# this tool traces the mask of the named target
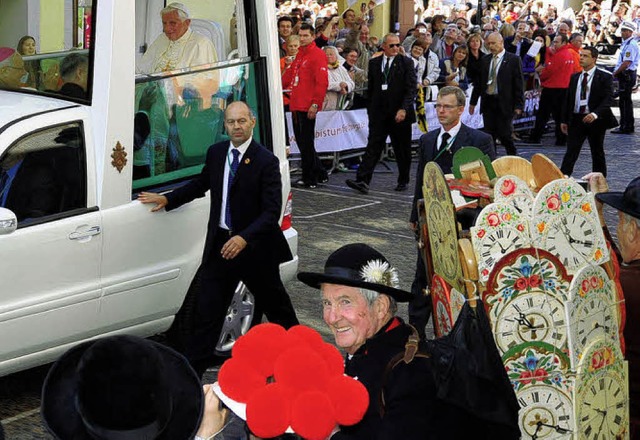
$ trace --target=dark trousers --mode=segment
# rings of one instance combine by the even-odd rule
[[[632,97],[632,92],[636,79],[636,71],[627,70],[618,76],[619,84],[619,98],[620,120],[620,124],[619,131],[634,132],[634,117]]]
[[[226,314],[237,285],[241,280],[255,297],[255,312],[260,316],[263,312],[269,321],[288,328],[299,323],[293,306],[280,278],[279,264],[266,257],[257,262],[255,256],[250,253],[251,249],[247,247],[234,259],[226,260],[221,257],[220,250],[229,237],[227,234],[218,233],[215,238],[212,254],[200,269],[202,273],[201,288],[198,294],[194,314],[194,331],[189,340],[185,341],[185,356],[200,375],[206,368],[208,363],[214,356],[214,351],[220,336]]]
[[[531,135],[531,139],[539,141],[543,135],[545,127],[550,116],[553,116],[555,124],[555,132],[556,144],[564,144],[567,140],[565,135],[560,130],[562,108],[566,99],[567,89],[563,88],[543,88],[540,98],[539,107],[536,116],[535,124]]]
[[[483,113],[484,131],[491,135],[495,144],[497,138],[505,148],[507,155],[517,155],[517,151],[512,138],[513,132],[513,113],[509,114],[505,114],[501,104],[499,96],[493,96],[484,94],[482,98],[484,102],[482,112]]]
[[[382,120],[370,120],[369,125],[369,134],[367,146],[362,161],[356,175],[356,180],[369,184],[371,180],[376,166],[380,159],[385,146],[387,136],[391,137],[391,142],[398,168],[399,173],[397,182],[400,184],[408,184],[410,180],[411,152],[411,124],[406,120],[400,123],[396,123],[394,119],[395,115]]]
[[[561,171],[570,177],[573,172],[574,166],[579,156],[584,141],[588,139],[592,158],[592,168],[593,172],[600,172],[605,176],[607,175],[606,168],[606,163],[603,144],[606,130],[603,125],[602,121],[596,119],[592,124],[587,124],[581,121],[585,115],[577,114],[573,114],[568,125],[567,150],[562,162]]]
[[[301,155],[302,175],[303,181],[307,184],[317,184],[319,180],[324,180],[327,176],[327,172],[323,167],[315,149],[315,131],[316,119],[311,119],[307,117],[307,112],[293,111],[292,116],[293,126],[295,138]]]

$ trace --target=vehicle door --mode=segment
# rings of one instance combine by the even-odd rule
[[[23,369],[41,362],[46,350],[94,335],[101,293],[100,270],[102,239],[102,225],[96,197],[95,159],[91,142],[91,132],[84,107],[74,107],[25,118],[6,129],[0,136],[0,166],[4,170],[5,184],[0,189],[0,206],[11,210],[18,218],[18,227],[14,232],[0,236],[0,358],[0,371],[7,372]]]

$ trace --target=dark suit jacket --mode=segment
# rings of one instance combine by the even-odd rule
[[[278,224],[282,205],[282,185],[278,159],[265,148],[253,140],[242,158],[235,178],[228,192],[230,199],[234,234],[239,235],[246,240],[248,245],[243,252],[248,252],[258,258],[271,258],[279,263],[290,260],[292,256],[285,238]],[[205,264],[213,251],[213,244],[218,230],[221,211],[224,171],[230,141],[224,141],[210,146],[206,156],[205,165],[201,173],[185,185],[166,195],[168,200],[167,211],[174,209],[196,198],[204,196],[206,191],[210,190],[211,202],[208,228],[203,259]]]
[[[613,102],[612,76],[609,72],[596,68],[591,84],[588,102],[588,107],[590,112],[594,113],[599,117],[591,124],[595,124],[604,130],[618,126],[618,122],[610,109]],[[572,115],[575,109],[575,102],[578,89],[578,82],[581,80],[582,72],[571,75],[567,98],[564,103],[561,119],[562,123],[569,123]]]
[[[496,158],[496,153],[491,136],[481,131],[474,129],[462,124],[460,130],[455,138],[450,150],[452,154],[445,153],[440,155],[436,161],[440,166],[445,174],[451,173],[452,167],[452,158],[454,153],[463,147],[472,146],[478,148],[490,157],[492,160]],[[422,192],[423,174],[426,163],[433,161],[437,154],[437,139],[442,129],[440,128],[422,135],[419,141],[419,158],[413,204],[410,218],[410,222],[417,222],[418,218],[416,205],[418,200],[422,198]]]
[[[493,115],[497,117],[511,117],[515,109],[523,109],[524,105],[524,82],[520,57],[505,51],[504,57],[498,71],[497,79],[498,85],[498,92],[500,100],[500,115]],[[474,88],[470,102],[470,104],[475,106],[480,96],[485,97],[486,95],[487,84],[492,56],[487,56],[481,59],[480,80],[478,86]],[[483,98],[480,110],[483,114],[486,109],[486,100]]]
[[[505,50],[510,53],[516,54],[517,46],[512,44],[515,38],[513,36],[505,38],[504,43]],[[532,44],[530,40],[523,39],[521,45],[519,58],[523,59],[524,58]]]
[[[391,65],[388,78],[388,91],[381,91],[385,80],[382,70],[383,55],[369,60],[368,77],[368,96],[370,97],[368,111],[369,123],[377,123],[395,115],[399,109],[404,109],[406,113],[405,121],[412,123],[416,121],[414,107],[417,80],[413,61],[405,56],[397,55]]]

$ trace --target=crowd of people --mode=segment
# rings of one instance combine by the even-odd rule
[[[593,157],[593,170],[607,175],[602,142],[605,130],[615,127],[609,117],[600,118],[613,103],[613,94],[617,91],[620,104],[620,127],[612,133],[628,134],[634,131],[631,94],[635,86],[637,65],[640,55],[636,39],[640,7],[620,1],[607,11],[594,1],[584,1],[579,12],[570,8],[560,11],[550,3],[537,0],[491,4],[480,12],[470,3],[455,7],[435,0],[425,9],[422,1],[415,1],[415,26],[402,34],[372,35],[371,26],[376,20],[376,2],[362,3],[359,8],[338,11],[336,2],[294,1],[278,2],[278,30],[282,57],[282,80],[287,111],[292,111],[295,135],[302,159],[302,178],[295,184],[312,189],[328,179],[314,148],[313,136],[317,111],[344,110],[366,108],[369,120],[369,140],[358,177],[346,184],[363,193],[368,192],[371,164],[367,162],[378,158],[381,150],[379,137],[394,134],[391,144],[400,165],[410,152],[411,138],[407,136],[411,123],[424,114],[424,102],[435,99],[433,87],[457,86],[467,93],[472,115],[480,98],[485,131],[511,155],[517,155],[515,141],[539,144],[552,116],[555,123],[555,144],[568,147],[565,170],[570,172],[585,138],[563,129],[577,113],[583,126],[599,134],[588,137]],[[586,76],[588,83],[571,82],[572,76],[585,70],[581,58],[594,58],[593,68],[601,55],[618,54],[608,68],[612,85],[604,87],[611,92],[590,104],[592,74]],[[537,93],[535,121],[526,138],[514,132],[513,120],[522,114],[525,103],[524,92],[533,90]],[[299,51],[290,48],[289,40],[296,40],[301,29],[311,34]],[[412,61],[413,72],[398,72],[395,56]],[[392,113],[384,96],[402,94],[402,108],[392,105]],[[408,181],[401,168],[396,190],[406,190]],[[391,60],[390,74],[373,60],[379,57]],[[397,110],[403,110],[405,116],[394,121],[383,121],[385,111],[394,118]],[[567,109],[566,98],[577,91],[575,109]],[[383,76],[381,83],[377,83],[372,69],[379,69]],[[309,53],[314,55],[314,69],[304,62]],[[416,87],[404,88],[395,82],[410,82]],[[323,48],[328,55],[324,57],[313,48]],[[397,38],[399,43],[388,43],[389,38]],[[316,95],[309,101],[311,89]],[[302,74],[296,69],[304,65]]]

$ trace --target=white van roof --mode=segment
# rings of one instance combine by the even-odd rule
[[[0,90],[0,131],[2,131],[5,125],[16,121],[34,114],[65,108],[72,107],[78,105],[70,102],[53,98],[34,95],[23,93]]]

